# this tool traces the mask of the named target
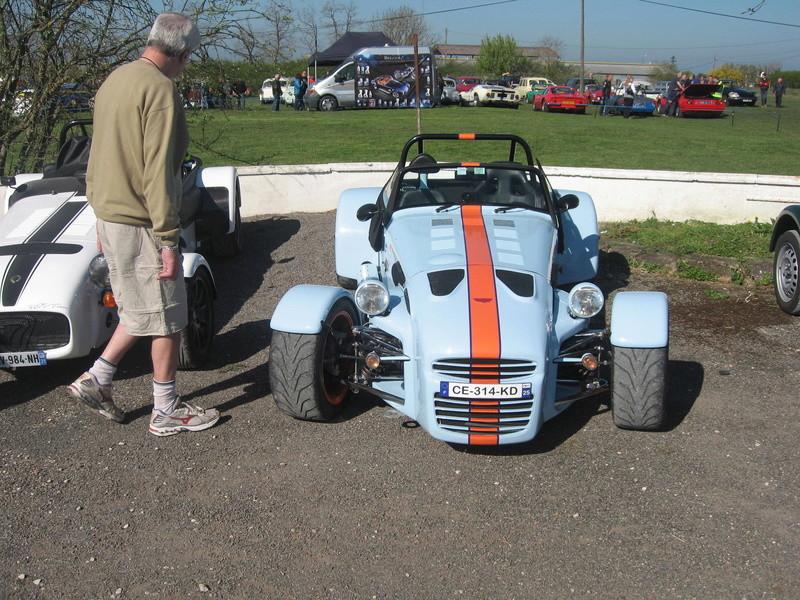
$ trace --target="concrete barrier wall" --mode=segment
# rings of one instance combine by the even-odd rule
[[[599,219],[603,221],[621,221],[654,217],[659,219],[681,221],[692,219],[720,223],[734,223],[756,220],[768,222],[787,204],[800,204],[800,177],[788,176],[560,167],[544,167],[554,188],[585,191],[592,195],[596,203]],[[239,167],[242,195],[242,215],[284,214],[296,212],[323,212],[335,209],[341,192],[352,187],[382,187],[396,163],[334,163],[330,164]]]
[[[755,220],[770,222],[786,204],[800,204],[800,177],[787,176],[560,167],[544,167],[554,188],[585,191],[594,197],[600,221],[619,221],[655,217],[659,219],[681,221],[692,219],[720,223],[736,223]],[[395,165],[391,163],[338,163],[319,165],[268,166],[239,168],[243,199],[242,214],[248,216],[297,212],[322,212],[335,209],[341,191],[353,187],[383,186]]]

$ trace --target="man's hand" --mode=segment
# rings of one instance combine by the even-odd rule
[[[161,249],[162,265],[162,271],[155,278],[159,280],[176,280],[180,274],[182,266],[182,263],[179,250],[170,250],[163,248]]]

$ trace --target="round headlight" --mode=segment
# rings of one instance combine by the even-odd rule
[[[574,287],[569,294],[568,305],[570,314],[575,318],[591,318],[600,312],[604,304],[604,298],[602,292],[596,285],[589,283],[583,283]]]
[[[361,281],[355,293],[355,301],[358,308],[363,312],[371,316],[377,315],[386,311],[389,305],[389,293],[387,288],[381,281],[373,279]]]
[[[90,279],[99,287],[104,288],[110,287],[109,270],[104,254],[100,253],[91,260],[88,270]]]

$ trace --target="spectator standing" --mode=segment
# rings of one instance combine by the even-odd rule
[[[783,78],[779,77],[774,87],[775,101],[777,108],[782,108],[782,99],[785,92],[785,85],[783,81]]]
[[[669,82],[667,90],[667,97],[666,111],[661,116],[675,116],[678,104],[677,99],[678,95],[682,89],[682,81],[683,73],[681,72],[677,72],[675,77]]]
[[[308,87],[307,73],[304,69],[300,74],[296,75],[294,85],[295,98],[294,109],[297,110],[302,110],[305,108],[304,97]]]
[[[277,111],[279,110],[282,99],[281,77],[279,73],[276,73],[274,78],[272,81],[271,86],[273,97],[273,103],[272,110]]]
[[[612,78],[612,74],[607,74],[604,80],[602,88],[602,104],[601,115],[607,115],[610,109],[611,98],[613,85]]]
[[[235,81],[231,86],[231,91],[233,96],[237,98],[237,110],[246,110],[245,102],[246,102],[247,87],[244,81]]]
[[[629,119],[634,100],[637,93],[637,88],[633,81],[633,76],[628,75],[623,87],[623,114],[624,118]]]
[[[115,69],[101,86],[95,97],[93,146],[87,170],[87,198],[97,217],[98,247],[104,254],[109,266],[111,284],[118,306],[119,322],[106,347],[90,369],[68,387],[69,393],[87,405],[94,413],[121,423],[126,415],[113,401],[112,382],[119,362],[141,337],[152,337],[153,395],[154,405],[148,430],[158,436],[208,429],[220,419],[217,409],[206,410],[182,401],[175,388],[181,333],[188,323],[187,299],[179,247],[181,191],[181,168],[190,139],[178,90],[172,81],[183,72],[191,52],[201,44],[198,29],[187,17],[173,12],[158,15],[148,37],[147,45],[140,58]]]
[[[761,106],[766,108],[767,104],[768,94],[770,83],[768,78],[765,72],[762,72],[758,81],[758,84],[760,92]]]

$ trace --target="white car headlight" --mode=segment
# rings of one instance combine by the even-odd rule
[[[728,96],[730,97],[728,98],[738,98],[740,97],[738,93],[734,92],[730,92]]]
[[[361,266],[361,275],[360,282],[355,293],[355,301],[358,309],[370,316],[381,314],[385,312],[389,305],[390,297],[388,289],[384,283],[378,279],[378,274],[375,265],[365,261]]]
[[[602,309],[604,304],[604,298],[602,292],[596,285],[589,283],[583,283],[577,285],[570,291],[568,301],[568,308],[571,315],[575,318],[582,318],[587,319],[592,317],[599,313]]]
[[[360,283],[355,292],[355,301],[358,308],[363,312],[371,316],[384,313],[388,309],[390,299],[388,290],[384,284],[378,280],[365,280]]]
[[[88,270],[90,279],[99,287],[104,288],[110,287],[109,270],[104,254],[100,253],[91,260]]]

